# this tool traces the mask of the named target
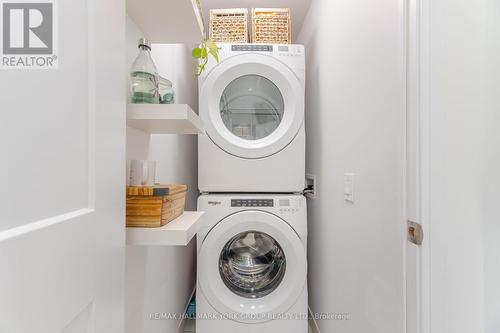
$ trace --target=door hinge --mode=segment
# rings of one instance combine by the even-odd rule
[[[423,230],[421,224],[411,221],[407,220],[407,237],[408,241],[416,245],[421,245],[423,241],[424,235]]]

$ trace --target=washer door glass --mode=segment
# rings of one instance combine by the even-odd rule
[[[240,138],[247,140],[258,140],[267,137],[278,128],[283,118],[284,110],[284,102],[283,97],[278,87],[268,79],[259,75],[244,75],[232,81],[224,90],[220,99],[220,113],[225,126],[235,135]]]
[[[286,266],[286,261],[284,253],[281,247],[274,238],[264,233],[255,231],[249,231],[238,234],[234,237],[224,246],[219,259],[219,272],[224,283],[231,291],[240,296],[247,298],[260,298],[269,294],[279,286],[285,274]]]

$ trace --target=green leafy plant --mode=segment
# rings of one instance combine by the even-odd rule
[[[202,41],[198,47],[195,47],[191,53],[193,60],[194,73],[197,77],[204,71],[206,66],[208,62],[208,57],[211,56],[219,63],[219,50],[214,42],[206,37],[205,26],[205,22],[203,18],[203,12],[201,9],[201,0],[192,0],[195,11],[197,11],[198,23],[200,25]]]
[[[210,55],[219,63],[218,48],[214,41],[208,39],[204,39],[199,47],[193,48],[192,53],[192,57],[195,61],[195,65],[194,70],[195,75],[198,76],[205,70],[205,67],[209,60]]]

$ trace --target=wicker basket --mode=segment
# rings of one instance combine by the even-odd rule
[[[249,39],[248,22],[248,10],[245,8],[239,8],[237,9],[214,9],[210,10],[210,39],[215,42],[240,43],[248,43]]]
[[[252,43],[291,44],[291,13],[289,8],[252,8]]]

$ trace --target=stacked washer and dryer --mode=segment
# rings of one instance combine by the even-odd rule
[[[197,237],[198,264],[196,333],[273,333],[282,331],[289,333],[306,333],[308,308],[307,275],[307,206],[303,193],[305,182],[305,129],[304,125],[305,57],[302,45],[220,44],[219,49],[219,63],[209,63],[199,80],[200,115],[206,126],[206,136],[199,136],[199,187],[201,194],[198,200],[198,209],[206,213]]]

